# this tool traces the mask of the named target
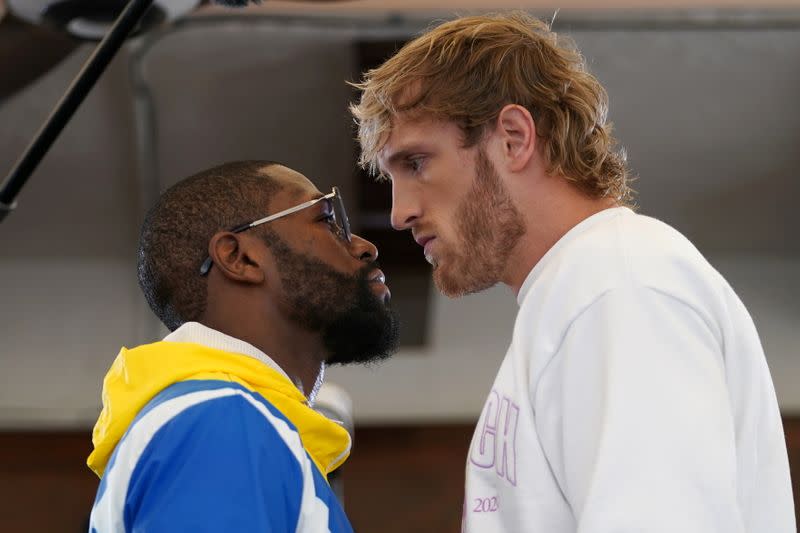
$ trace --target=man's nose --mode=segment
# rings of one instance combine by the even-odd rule
[[[392,197],[391,224],[394,229],[399,230],[410,229],[413,225],[414,221],[421,216],[420,205],[417,196],[410,186],[402,184],[399,180],[392,180]]]
[[[371,263],[376,261],[378,257],[378,249],[373,243],[357,235],[353,234],[351,237],[350,247],[351,253],[357,259]]]

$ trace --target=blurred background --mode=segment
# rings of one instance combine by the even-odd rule
[[[732,285],[749,309],[760,332],[784,418],[796,496],[800,491],[800,219],[798,210],[800,154],[800,0],[775,0],[767,6],[732,0],[726,2],[621,0],[611,2],[565,1],[560,3],[477,1],[370,0],[334,2],[269,2],[243,9],[226,9],[191,0],[178,0],[150,17],[151,28],[127,42],[19,196],[19,207],[0,226],[0,531],[84,531],[98,481],[83,463],[91,449],[90,430],[99,412],[101,380],[120,347],[158,340],[165,332],[144,303],[135,280],[135,251],[141,217],[162,189],[194,172],[233,159],[278,159],[310,177],[323,190],[337,184],[345,195],[355,230],[376,243],[404,326],[401,353],[379,367],[330,369],[328,377],[351,396],[356,429],[353,453],[343,472],[346,508],[358,532],[458,532],[465,457],[472,430],[509,341],[517,306],[511,292],[501,287],[453,302],[435,293],[427,264],[409,235],[393,232],[389,226],[390,186],[373,182],[356,168],[357,147],[347,105],[357,96],[347,84],[437,20],[492,9],[523,8],[550,21],[560,7],[553,29],[573,37],[610,95],[610,117],[636,175],[640,211],[668,222],[688,236]],[[35,23],[41,0],[0,0],[0,179],[9,171],[96,45],[75,36],[103,33],[99,20],[73,20],[60,29]]]

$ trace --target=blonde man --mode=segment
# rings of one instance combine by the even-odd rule
[[[446,23],[411,42],[358,84],[363,96],[352,109],[358,123],[363,165],[391,180],[393,190],[392,225],[399,230],[411,230],[432,266],[436,286],[452,298],[504,283],[518,295],[519,311],[510,345],[478,422],[467,462],[464,531],[471,533],[511,532],[584,533],[789,533],[795,531],[792,496],[782,424],[771,379],[754,323],[730,286],[685,237],[664,223],[635,213],[628,205],[631,196],[626,165],[606,122],[607,99],[604,89],[586,69],[581,55],[537,20],[520,13],[462,18]]]

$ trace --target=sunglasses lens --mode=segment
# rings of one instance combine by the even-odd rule
[[[337,224],[342,228],[344,236],[347,241],[351,241],[351,231],[349,222],[341,194],[338,188],[334,187],[334,191],[335,195],[332,202],[333,209]]]

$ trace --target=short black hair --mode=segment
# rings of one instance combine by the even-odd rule
[[[275,193],[281,190],[280,184],[265,171],[278,162],[251,160],[226,163],[188,177],[167,189],[146,215],[140,235],[137,270],[139,284],[150,307],[169,330],[173,331],[186,322],[198,320],[206,309],[207,295],[207,277],[200,276],[200,267],[208,255],[208,241],[215,233],[252,221],[267,215],[268,206]]]

